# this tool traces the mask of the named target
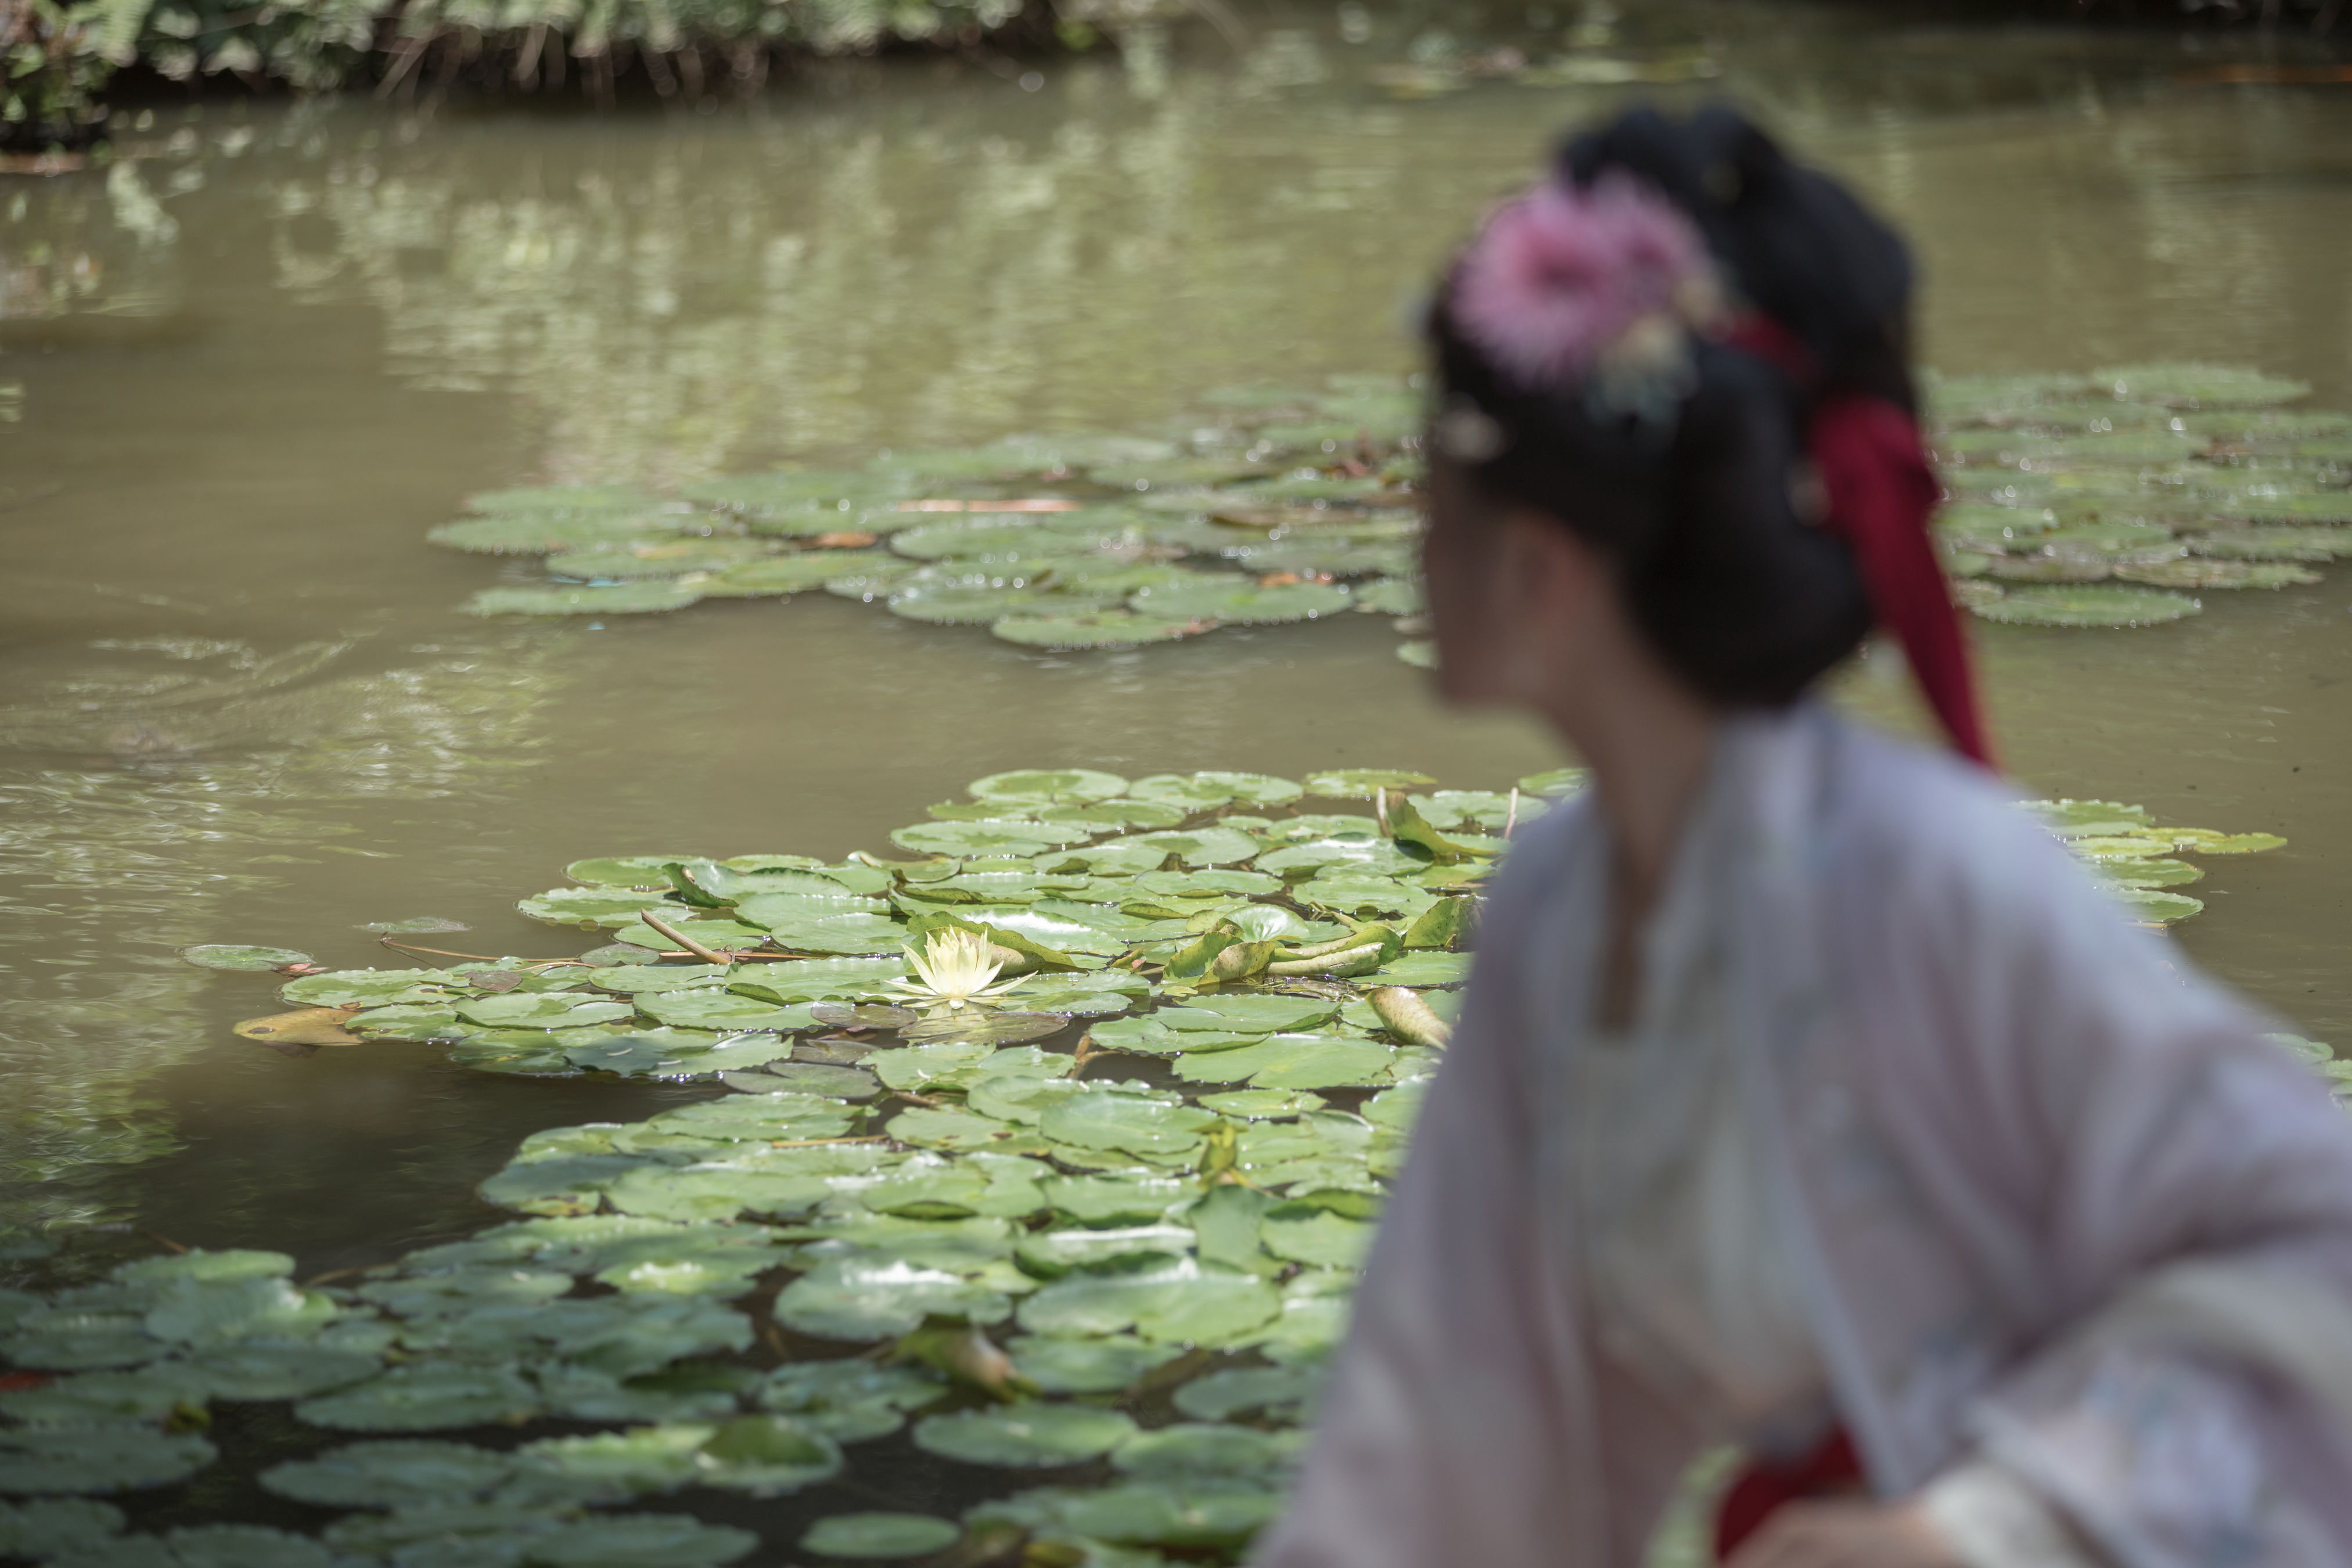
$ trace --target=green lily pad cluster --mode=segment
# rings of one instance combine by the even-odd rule
[[[996,1051],[1069,1048],[1086,1033],[1097,1048],[1165,1058],[1184,1081],[1304,1090],[1392,1082],[1395,1063],[1370,996],[1380,989],[1446,987],[1465,977],[1473,895],[1498,861],[1506,831],[1532,819],[1579,778],[1572,770],[1532,776],[1504,791],[1440,790],[1427,775],[1395,770],[1342,770],[1297,781],[1217,771],[1130,780],[1087,769],[993,774],[891,837],[901,859],[860,854],[835,863],[783,853],[711,859],[660,854],[588,858],[571,865],[572,884],[520,900],[521,913],[551,925],[604,931],[611,940],[580,959],[304,973],[283,984],[281,1000],[300,1011],[240,1026],[252,1038],[298,1040],[289,1022],[323,1023],[341,1044],[379,1038],[446,1041],[458,1063],[518,1075],[714,1079],[853,1095],[920,1089]],[[948,933],[963,933],[997,966],[985,1005],[956,1006],[917,975],[910,953],[926,953]],[[210,947],[189,952],[190,962],[257,965],[302,954]]]
[[[2241,367],[2150,363],[2063,374],[1955,378],[1931,384],[1932,437],[1949,499],[1936,525],[1959,600],[1986,619],[2039,626],[2134,627],[2198,614],[2204,590],[2286,587],[2319,580],[2312,567],[2352,552],[2352,415],[2292,406],[2310,387]]]
[[[483,615],[604,616],[672,610],[707,598],[782,596],[821,589],[931,624],[982,626],[1021,646],[1058,650],[1135,647],[1234,626],[1317,620],[1351,610],[1396,617],[1407,663],[1433,664],[1417,573],[1420,395],[1386,377],[1339,376],[1323,389],[1241,388],[1210,395],[1211,410],[1157,434],[1013,437],[971,449],[884,452],[862,468],[719,478],[667,498],[620,487],[544,486],[475,496],[474,515],[432,531],[436,542],[473,552],[545,557],[546,583],[484,589],[470,606]],[[2312,567],[2352,550],[2352,416],[2291,406],[2309,387],[2239,367],[2154,363],[2066,374],[1932,380],[1931,437],[1950,495],[1937,529],[1958,599],[1986,619],[2044,626],[2118,627],[2157,625],[2199,613],[2204,590],[2283,587],[2317,581]]]
[[[859,1503],[793,1530],[806,1552],[845,1559],[905,1559],[971,1539],[1060,1552],[1034,1560],[1133,1567],[1181,1548],[1188,1561],[1229,1561],[1276,1511],[1383,1195],[1425,1085],[1426,1069],[1341,1108],[1314,1094],[1195,1093],[1087,1071],[1088,1060],[1023,1050],[989,1052],[886,1107],[784,1088],[701,1101],[640,1121],[561,1128],[533,1135],[482,1194],[523,1216],[324,1286],[293,1287],[282,1255],[205,1252],[124,1265],[101,1285],[7,1296],[0,1351],[21,1373],[0,1397],[0,1539],[62,1562],[212,1563],[233,1538],[260,1563],[722,1563],[747,1554],[757,1537],[681,1511],[627,1511],[655,1498],[832,1496]],[[210,1401],[278,1400],[321,1437],[318,1451],[262,1468],[258,1483],[275,1496],[341,1514],[313,1539],[243,1524],[125,1536],[121,1513],[86,1497],[182,1481],[211,1464]],[[871,1508],[874,1486],[824,1495],[857,1446],[894,1439],[1003,1481],[962,1520]]]
[[[931,624],[986,626],[1005,640],[1045,650],[1129,647],[1232,626],[1307,621],[1351,611],[1412,614],[1417,465],[1409,449],[1421,416],[1416,395],[1388,378],[1339,377],[1320,390],[1244,389],[1164,435],[1021,436],[971,449],[884,452],[862,468],[717,478],[666,498],[616,487],[551,487],[477,495],[472,516],[433,530],[435,542],[477,552],[544,556],[545,584],[483,589],[469,606],[481,615],[603,616],[673,610],[706,598],[782,596],[821,589]]]
[[[894,837],[921,860],[606,857],[574,863],[571,886],[526,900],[545,919],[631,936],[581,961],[299,974],[283,999],[340,1016],[356,1037],[426,1034],[425,1018],[454,1017],[459,1058],[489,1070],[709,1079],[710,1094],[645,1116],[537,1131],[478,1190],[509,1217],[470,1237],[299,1285],[284,1254],[206,1251],[125,1262],[95,1282],[0,1297],[0,1552],[67,1564],[721,1564],[758,1548],[753,1531],[702,1517],[728,1499],[778,1500],[772,1542],[819,1560],[898,1560],[938,1553],[1114,1568],[1234,1560],[1276,1512],[1379,1215],[1454,1016],[1473,900],[1512,828],[1579,782],[1567,769],[1500,792],[1444,791],[1418,773],[1360,769],[1293,781],[1230,772],[1121,778],[1076,768],[992,775]],[[2161,826],[2137,806],[2062,799],[2030,808],[2153,920],[2180,916],[2191,856],[2263,851],[2279,839]],[[264,1492],[334,1515],[314,1537],[238,1520],[136,1532],[103,1495],[183,1485],[239,1464],[238,1436],[272,1427],[214,1415],[235,1403],[270,1404],[317,1440],[251,1461]],[[955,1516],[889,1503],[909,1445],[987,1498]],[[925,963],[785,939],[843,919],[878,920]],[[197,949],[198,963],[309,969],[283,950]],[[965,947],[990,973],[947,973]]]
[[[2088,864],[2132,914],[2143,923],[2166,925],[2202,911],[2202,901],[2178,889],[2203,879],[2205,871],[2184,856],[2234,856],[2266,852],[2284,847],[2286,839],[2268,833],[2227,833],[2207,829],[2158,826],[2144,807],[2105,801],[2062,799],[2030,803],[2027,807],[2080,859]]]

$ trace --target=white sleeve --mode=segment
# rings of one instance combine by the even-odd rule
[[[1921,1506],[1967,1568],[2105,1568],[2103,1560],[2037,1492],[1996,1464],[1978,1458],[1961,1463],[1932,1482],[1921,1495]]]

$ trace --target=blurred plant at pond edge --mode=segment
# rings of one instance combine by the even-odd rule
[[[80,141],[92,120],[94,94],[112,68],[98,53],[88,9],[70,9],[51,0],[8,0],[0,6],[0,48],[5,58],[5,90],[0,90],[0,142],[40,145]]]
[[[573,87],[605,103],[634,70],[664,98],[757,89],[781,54],[853,55],[897,46],[963,46],[1024,32],[1024,0],[598,0],[583,8],[556,0],[297,0],[257,7],[224,0],[88,0],[75,6],[47,0],[0,0],[0,36],[6,47],[6,95],[0,106],[0,144],[30,151],[91,141],[104,115],[97,99],[115,69],[139,65],[176,82],[226,75],[256,88],[275,81],[309,93],[371,83],[381,97],[463,82],[529,90]],[[1055,38],[1052,16],[1041,16],[1033,30],[1041,43]]]

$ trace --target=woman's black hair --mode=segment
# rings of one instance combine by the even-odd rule
[[[1559,177],[1586,187],[1612,170],[1633,176],[1682,208],[1709,244],[1736,309],[1766,316],[1810,354],[1813,370],[1801,380],[1774,361],[1724,342],[1695,342],[1688,388],[1667,420],[1609,409],[1577,385],[1529,390],[1496,366],[1457,327],[1444,292],[1429,316],[1441,407],[1467,403],[1499,426],[1499,451],[1464,465],[1482,492],[1530,505],[1562,520],[1614,557],[1633,618],[1668,666],[1705,697],[1725,705],[1785,705],[1857,646],[1874,619],[1864,583],[1847,546],[1817,527],[1805,491],[1805,433],[1811,408],[1825,395],[1861,392],[1915,407],[1904,321],[1913,274],[1903,242],[1832,178],[1790,162],[1767,135],[1735,110],[1715,106],[1682,119],[1639,108],[1565,144]]]

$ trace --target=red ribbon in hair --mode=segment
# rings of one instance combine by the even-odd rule
[[[1811,418],[1807,446],[1828,494],[1823,527],[1847,542],[1856,558],[1877,619],[1901,640],[1916,679],[1959,752],[1985,766],[1993,766],[1963,633],[1933,548],[1927,522],[1941,495],[1913,416],[1886,398],[1842,393],[1822,400]],[[1724,341],[1774,363],[1804,386],[1818,379],[1813,355],[1793,333],[1768,317],[1750,314],[1736,320]]]

